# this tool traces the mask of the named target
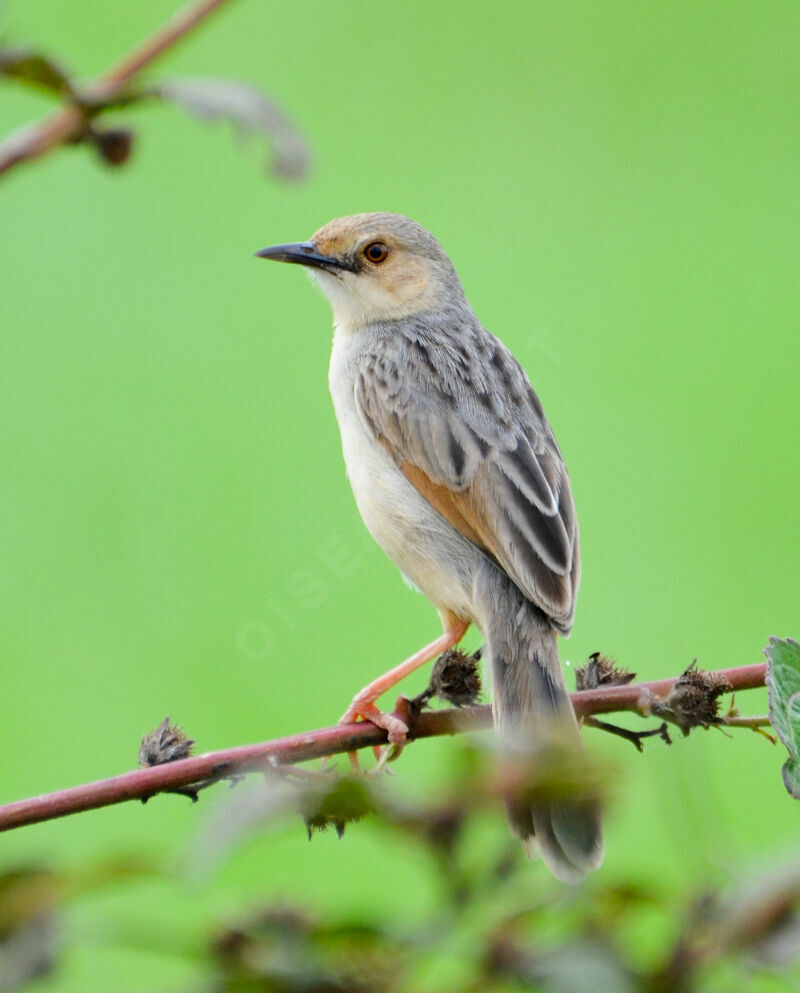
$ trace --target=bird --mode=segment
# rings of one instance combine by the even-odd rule
[[[375,701],[409,673],[458,644],[473,623],[485,638],[491,663],[494,724],[508,754],[519,751],[520,743],[558,741],[580,751],[580,732],[564,678],[556,638],[571,631],[580,576],[578,524],[566,465],[540,402],[519,362],[500,340],[484,328],[468,302],[455,267],[437,239],[416,221],[399,214],[377,211],[330,220],[305,242],[278,244],[254,253],[260,258],[303,266],[327,297],[334,316],[329,381],[348,476],[358,509],[369,532],[411,585],[425,595],[439,613],[443,634],[356,694],[339,723],[367,720],[386,730],[389,742],[401,746],[409,729],[400,717],[380,711]],[[510,825],[529,857],[540,855],[552,874],[566,883],[577,883],[602,863],[604,848],[598,799],[536,796],[523,803],[506,803]]]

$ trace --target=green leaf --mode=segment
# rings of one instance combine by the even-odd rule
[[[0,49],[0,75],[8,76],[26,84],[61,94],[70,90],[69,77],[61,67],[45,56],[27,49]]]
[[[791,796],[800,800],[800,644],[793,639],[781,639],[773,636],[764,651],[768,661],[766,680],[768,692],[770,722],[791,755],[782,768],[784,785]]]

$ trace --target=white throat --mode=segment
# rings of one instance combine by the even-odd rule
[[[331,304],[335,326],[341,333],[350,333],[367,324],[383,320],[395,320],[415,315],[431,309],[436,301],[436,282],[430,281],[421,266],[406,272],[400,280],[380,282],[365,275],[344,274],[340,277],[321,269],[309,269],[312,279],[322,290]]]

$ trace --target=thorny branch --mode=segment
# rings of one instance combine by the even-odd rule
[[[231,780],[247,773],[262,772],[276,765],[289,765],[322,757],[381,745],[386,742],[386,733],[368,722],[324,728],[257,744],[242,746],[185,758],[125,773],[121,775],[0,806],[0,832],[130,800],[144,800],[163,791],[185,791],[190,793],[212,781]],[[578,717],[628,711],[644,716],[657,715],[669,719],[663,705],[679,683],[680,677],[655,682],[602,686],[572,693],[572,702]],[[400,697],[396,713],[409,725],[409,740],[474,731],[491,725],[491,707],[474,706],[457,709],[415,712],[405,698]],[[767,664],[755,664],[706,674],[711,681],[724,681],[731,692],[759,687],[765,683]],[[724,725],[738,722],[724,715],[712,722]],[[747,726],[753,726],[753,719],[747,719]]]
[[[171,48],[213,12],[230,0],[197,0],[178,11],[170,20],[151,36],[112,66],[82,92],[93,99],[110,102],[147,66]],[[0,152],[0,175],[20,163],[43,155],[55,147],[77,139],[86,129],[86,111],[75,98],[74,93],[71,100],[44,121],[22,129],[3,142]]]

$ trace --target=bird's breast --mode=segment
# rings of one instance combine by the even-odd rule
[[[406,577],[438,607],[450,610],[465,618],[472,617],[472,595],[473,577],[482,556],[477,549],[436,512],[406,478],[367,426],[357,408],[354,388],[358,365],[350,342],[335,343],[331,359],[329,385],[340,430],[347,473],[360,514],[372,536]]]

